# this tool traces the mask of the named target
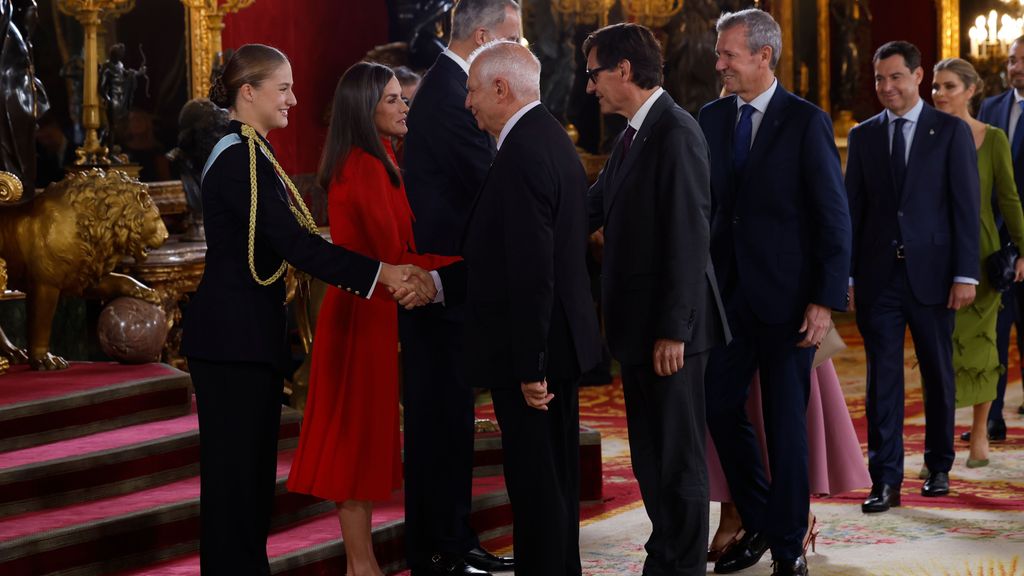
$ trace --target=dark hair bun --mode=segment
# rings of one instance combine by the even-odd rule
[[[225,85],[222,73],[218,74],[213,80],[209,93],[209,99],[220,108],[229,108],[232,103],[228,101],[228,91]]]

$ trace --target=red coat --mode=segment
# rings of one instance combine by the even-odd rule
[[[369,301],[332,286],[327,291],[318,318],[312,353],[309,391],[299,443],[287,485],[289,490],[340,502],[347,500],[387,500],[402,484],[398,398],[398,341],[397,306],[384,287],[378,285]],[[412,227],[413,217],[403,186],[392,186],[383,163],[360,148],[353,148],[328,189],[328,205],[331,235],[333,243],[391,264],[414,264],[430,271],[457,260],[457,258],[416,254]],[[385,144],[390,156],[394,157],[389,143]]]

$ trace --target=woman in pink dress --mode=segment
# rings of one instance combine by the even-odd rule
[[[837,373],[832,362],[829,358],[812,370],[807,412],[809,463],[809,483],[812,495],[819,496],[833,495],[870,486],[871,482],[858,439],[847,408]],[[708,435],[707,453],[710,500],[723,503],[720,523],[709,547],[708,562],[714,562],[743,536],[741,518],[734,504],[713,443]],[[759,378],[755,375],[746,406],[749,418],[761,440],[763,457],[767,460]],[[804,550],[813,545],[819,528],[812,512],[804,542]]]

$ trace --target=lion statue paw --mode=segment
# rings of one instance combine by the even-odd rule
[[[62,357],[54,355],[50,352],[46,352],[40,358],[30,358],[29,362],[32,369],[39,371],[51,371],[68,369],[69,363]]]

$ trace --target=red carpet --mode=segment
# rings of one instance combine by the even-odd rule
[[[5,406],[43,400],[89,390],[110,387],[114,381],[119,385],[129,385],[140,381],[178,374],[177,370],[163,364],[124,365],[105,362],[77,362],[71,364],[69,369],[61,371],[31,371],[27,365],[18,365],[11,367],[8,373],[0,378],[0,406]]]

